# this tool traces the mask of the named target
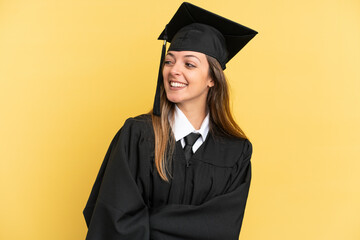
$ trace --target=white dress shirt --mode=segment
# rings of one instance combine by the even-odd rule
[[[184,137],[193,132],[195,133],[199,133],[201,135],[194,144],[192,148],[193,152],[195,152],[201,145],[205,140],[207,136],[209,129],[209,112],[203,121],[201,126],[199,130],[196,130],[192,125],[183,112],[175,105],[174,117],[174,121],[172,122],[170,118],[170,124],[176,141],[181,140],[182,147],[186,146],[185,145],[185,142]]]

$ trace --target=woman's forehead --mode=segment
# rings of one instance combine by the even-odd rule
[[[168,51],[167,54],[168,55],[175,57],[193,57],[202,58],[206,58],[206,55],[202,53],[194,51]]]

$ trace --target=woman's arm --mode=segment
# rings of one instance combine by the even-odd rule
[[[134,170],[130,169],[129,162],[134,161],[140,162],[137,158],[136,149],[138,145],[140,131],[134,127],[131,120],[127,120],[124,125],[115,136],[111,143],[99,172],[88,201],[83,213],[88,227],[87,240],[121,240],[149,240],[149,218],[148,209],[144,202],[133,175]]]

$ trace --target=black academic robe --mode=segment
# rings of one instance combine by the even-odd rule
[[[93,187],[88,201],[83,213],[88,227],[87,240],[205,240],[233,240],[238,239],[249,189],[251,176],[251,165],[252,145],[249,140],[240,138],[229,138],[214,136],[210,131],[204,142],[195,153],[187,164],[180,141],[176,142],[175,150],[172,161],[172,176],[169,183],[161,180],[154,165],[154,136],[150,115],[142,115],[137,117],[128,119],[114,137],[107,152]]]

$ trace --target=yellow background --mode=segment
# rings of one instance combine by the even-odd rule
[[[84,0],[42,1],[0,0],[0,239],[9,240],[29,239],[76,240],[85,238],[86,227],[82,212],[99,168],[111,140],[126,118],[146,112],[152,107],[162,42],[156,40],[182,1],[158,1]],[[271,0],[234,1],[202,0],[193,3],[257,30],[259,34],[229,63],[226,72],[231,85],[235,117],[253,143],[253,178],[240,239],[247,240],[279,239],[284,240],[356,240],[360,239],[360,54],[360,0]]]

